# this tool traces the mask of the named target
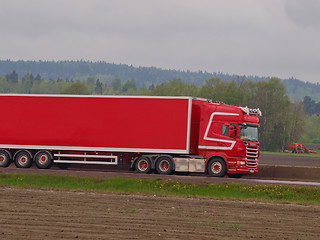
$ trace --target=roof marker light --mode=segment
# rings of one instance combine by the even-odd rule
[[[245,114],[249,115],[253,115],[262,116],[262,114],[259,108],[255,109],[249,108],[247,106],[245,107],[240,107],[240,108]]]

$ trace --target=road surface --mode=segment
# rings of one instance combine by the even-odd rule
[[[20,168],[16,168],[14,164],[12,164],[7,168],[0,168],[0,173],[19,173],[42,174],[69,175],[74,176],[99,177],[115,177],[119,176],[131,178],[137,178],[152,179],[159,178],[163,180],[169,180],[185,182],[200,183],[211,183],[216,184],[229,182],[228,183],[256,184],[263,185],[271,184],[282,185],[313,186],[320,187],[320,183],[311,181],[284,181],[268,179],[249,178],[245,178],[237,179],[227,177],[219,178],[212,177],[208,175],[202,174],[182,174],[170,175],[148,174],[143,174],[131,171],[110,169],[109,170],[107,166],[97,169],[92,168],[86,169],[85,166],[76,166],[66,170],[62,170],[57,167],[53,167],[50,169],[39,169],[34,166],[31,168],[24,169]]]
[[[260,155],[259,162],[260,164],[271,165],[279,165],[298,166],[319,167],[320,167],[320,158],[316,157],[312,157],[312,155],[310,152],[310,157],[302,156],[298,154],[282,155],[262,154]]]

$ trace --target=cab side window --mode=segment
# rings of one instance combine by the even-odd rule
[[[222,135],[227,136],[229,136],[229,126],[228,126],[224,124],[222,124]]]
[[[222,135],[225,136],[230,137],[229,133],[229,129],[231,127],[229,127],[230,125],[234,126],[234,129],[236,129],[236,124],[232,123],[234,124],[226,125],[227,124],[222,124]],[[234,138],[236,135],[236,130],[233,132],[235,133]]]

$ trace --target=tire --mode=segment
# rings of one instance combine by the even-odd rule
[[[226,175],[230,178],[240,178],[244,175],[242,174],[228,174]]]
[[[38,168],[41,169],[45,169],[50,168],[53,162],[53,159],[51,154],[47,151],[41,151],[37,152],[34,158],[35,163]]]
[[[149,158],[145,157],[140,157],[139,159],[138,157],[138,161],[137,159],[135,165],[135,170],[140,173],[146,173],[144,174],[150,173],[151,169],[151,163]]]
[[[4,150],[0,150],[0,167],[8,167],[11,163],[10,155],[5,151]]]
[[[14,160],[16,167],[21,168],[30,168],[32,164],[33,163],[32,158],[29,152],[27,151],[22,151],[18,153],[17,153],[14,159]]]
[[[157,173],[167,175],[172,174],[173,170],[173,166],[172,159],[169,157],[161,157],[157,160],[156,165],[156,169]]]
[[[224,177],[226,175],[227,169],[225,161],[220,158],[215,158],[211,160],[210,160],[207,166],[208,173],[212,176],[215,177]]]

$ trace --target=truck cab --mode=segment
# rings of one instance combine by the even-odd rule
[[[214,176],[223,176],[226,174],[231,177],[239,177],[245,174],[250,174],[258,172],[259,145],[258,138],[259,116],[261,116],[261,111],[258,109],[250,109],[246,107],[241,107],[207,102],[205,106],[202,109],[200,124],[199,139],[199,155],[206,156],[206,169],[208,173]]]

